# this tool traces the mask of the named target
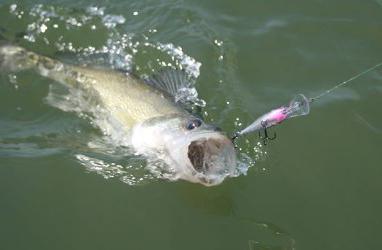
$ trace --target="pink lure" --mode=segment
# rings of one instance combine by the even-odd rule
[[[248,133],[271,127],[278,124],[287,119],[292,117],[305,115],[309,114],[310,108],[309,101],[303,94],[299,94],[290,102],[288,106],[283,106],[279,108],[273,110],[261,116],[257,119],[251,124],[236,134],[235,137]]]

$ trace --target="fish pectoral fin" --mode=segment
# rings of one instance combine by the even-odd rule
[[[184,71],[167,68],[161,70],[157,73],[145,79],[145,82],[152,86],[153,86],[165,92],[171,96],[174,97],[175,101],[178,101],[177,95],[179,94],[181,89],[186,89],[191,87],[191,83],[192,79],[186,75]]]

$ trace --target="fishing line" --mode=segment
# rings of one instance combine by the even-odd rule
[[[308,99],[305,95],[301,94],[296,95],[290,102],[288,105],[285,105],[271,111],[261,116],[248,126],[240,131],[235,133],[232,138],[232,142],[233,141],[240,136],[245,134],[258,131],[260,139],[262,139],[264,145],[270,140],[276,139],[276,135],[269,137],[266,129],[279,124],[285,120],[294,117],[301,116],[309,114],[310,110],[310,104],[331,93],[338,88],[346,85],[350,83],[364,75],[382,66],[382,62],[381,62],[359,73],[344,81],[337,84],[331,88],[323,92],[316,96]],[[263,135],[261,135],[261,131],[263,131]]]
[[[327,90],[316,96],[317,97],[310,98],[310,101],[311,103],[330,93],[336,89],[340,87],[344,86],[349,83],[368,73],[381,66],[382,66],[382,62],[380,62],[372,67],[354,76],[345,81],[342,82]]]

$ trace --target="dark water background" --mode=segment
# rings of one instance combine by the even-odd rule
[[[8,250],[25,249],[307,249],[381,249],[382,212],[382,149],[382,70],[376,70],[313,105],[309,116],[288,121],[277,129],[278,139],[265,148],[255,149],[256,136],[250,137],[250,144],[240,140],[240,145],[252,163],[246,175],[228,179],[219,186],[210,188],[181,181],[151,180],[138,183],[133,177],[145,179],[147,174],[138,166],[145,164],[138,159],[127,163],[119,153],[89,152],[88,143],[102,138],[102,133],[91,121],[73,112],[65,112],[49,105],[46,100],[51,82],[30,72],[0,76],[0,249]],[[142,73],[159,68],[163,62],[184,66],[198,76],[196,84],[199,94],[207,103],[204,112],[207,120],[216,123],[229,133],[272,108],[288,102],[297,92],[313,96],[382,60],[382,1],[364,0],[330,1],[310,0],[280,1],[274,0],[200,1],[154,0],[124,1],[120,0],[92,1],[50,1],[0,2],[0,30],[3,37],[34,51],[58,58],[79,61],[79,53],[70,48],[103,47],[109,38],[108,54],[113,54],[112,46],[123,40],[123,33],[131,36],[123,49]],[[75,157],[84,154],[108,162],[117,162],[122,168],[102,168],[98,172],[88,168]],[[145,43],[180,46],[185,54],[174,59],[170,56],[174,49],[143,48]],[[113,57],[112,66],[120,64],[119,57]],[[126,164],[135,169],[131,176]],[[96,12],[103,7],[104,13]]]

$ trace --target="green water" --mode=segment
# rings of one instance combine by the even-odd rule
[[[31,249],[205,249],[381,249],[382,217],[381,181],[382,141],[382,70],[377,70],[314,104],[309,116],[291,120],[276,128],[278,139],[265,147],[257,148],[257,136],[251,136],[248,144],[244,139],[239,142],[240,160],[250,166],[247,173],[224,181],[221,185],[210,188],[182,181],[173,182],[152,177],[148,179],[141,159],[127,160],[116,153],[98,152],[87,149],[88,143],[106,138],[90,120],[51,106],[46,100],[51,82],[32,73],[1,74],[0,82],[0,250]],[[76,48],[102,47],[108,41],[122,41],[123,34],[131,35],[133,43],[122,50],[132,56],[137,72],[144,74],[160,67],[161,61],[184,67],[197,75],[196,89],[207,104],[203,111],[206,120],[217,124],[229,133],[243,126],[270,109],[288,102],[297,92],[313,96],[382,60],[382,2],[369,0],[325,1],[314,0],[279,1],[275,0],[233,1],[120,0],[98,1],[27,1],[13,9],[13,2],[2,0],[0,6],[0,33],[5,38],[39,53],[76,62],[82,58],[68,44]],[[110,163],[115,162],[123,167],[124,173],[91,170],[76,158],[79,153]],[[180,46],[185,55],[175,59],[161,49],[143,47],[144,43]],[[89,13],[89,6],[105,7],[104,13]],[[107,28],[106,14],[119,17]],[[134,185],[134,176],[145,180]],[[84,25],[79,26],[73,21],[73,17]],[[134,169],[130,176],[127,164]],[[202,66],[197,70],[198,61]]]

